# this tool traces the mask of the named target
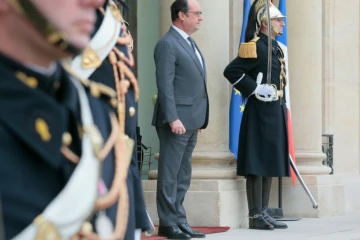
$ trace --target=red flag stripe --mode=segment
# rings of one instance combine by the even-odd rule
[[[288,130],[288,142],[289,154],[292,159],[294,162],[294,164],[296,164],[295,155],[295,150],[293,136],[292,126],[291,113],[289,108],[287,108]],[[296,175],[292,168],[290,168],[290,175],[293,181],[293,184],[296,185],[296,179],[297,181]]]

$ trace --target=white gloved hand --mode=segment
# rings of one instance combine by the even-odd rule
[[[275,89],[271,86],[266,84],[260,84],[262,85],[258,85],[255,90],[255,94],[266,97],[267,98],[275,97],[276,95]]]
[[[278,100],[277,92],[276,87],[273,86],[275,85],[261,84],[263,76],[262,72],[259,72],[256,82],[258,86],[256,88],[254,92],[255,96],[258,100],[266,102],[270,102]]]

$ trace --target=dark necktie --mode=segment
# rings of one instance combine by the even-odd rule
[[[196,48],[194,40],[189,36],[188,39],[189,40],[194,51],[196,54]]]

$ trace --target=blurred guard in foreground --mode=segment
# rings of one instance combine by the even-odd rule
[[[97,20],[96,27],[91,42],[84,52],[72,61],[73,70],[80,76],[105,85],[117,91],[117,102],[112,103],[117,109],[117,114],[120,124],[120,132],[121,138],[124,138],[123,142],[125,154],[120,159],[110,153],[105,160],[102,171],[103,175],[103,185],[99,192],[103,199],[112,198],[112,204],[115,199],[119,199],[119,203],[114,205],[106,204],[109,208],[104,211],[98,211],[95,216],[95,227],[100,236],[108,237],[112,235],[113,227],[120,224],[127,226],[125,239],[129,240],[136,239],[140,239],[141,231],[152,229],[149,225],[150,222],[145,207],[142,188],[137,165],[137,155],[133,145],[136,141],[137,107],[137,102],[139,95],[138,85],[135,77],[130,68],[134,66],[134,60],[130,51],[132,48],[132,39],[127,29],[124,21],[119,11],[116,11],[117,15],[115,19],[107,14],[109,8],[115,12],[115,4],[111,1],[97,11]],[[105,232],[98,228],[105,221],[108,225]],[[127,7],[122,0],[115,3]],[[95,120],[102,117],[100,113],[94,116]],[[106,134],[107,130],[104,128],[99,130]]]
[[[92,232],[91,226],[87,221],[95,208],[103,206],[101,199],[97,199],[101,161],[109,154],[109,145],[115,145],[120,157],[124,153],[117,137],[119,128],[111,103],[117,102],[115,91],[103,85],[69,75],[59,63],[60,59],[77,55],[88,46],[91,32],[93,32],[96,19],[96,10],[103,5],[104,0],[0,0],[0,112],[0,189],[6,239],[98,239]],[[103,112],[103,119],[94,121],[92,108]],[[100,133],[98,129],[110,123],[112,127],[109,135]],[[111,13],[116,17],[116,10]]]

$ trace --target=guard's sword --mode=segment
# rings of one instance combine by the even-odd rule
[[[307,187],[300,174],[298,170],[291,157],[289,155],[290,161],[291,166],[295,173],[303,188],[304,189],[313,205],[313,208],[316,209],[318,208],[318,205],[316,201]]]
[[[268,34],[268,56],[267,73],[267,79],[266,83],[269,85],[271,85],[271,78],[272,60],[272,43],[271,26],[270,9],[270,0],[266,0],[266,8],[267,16]]]

